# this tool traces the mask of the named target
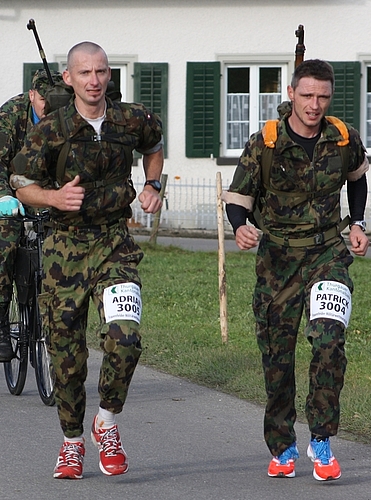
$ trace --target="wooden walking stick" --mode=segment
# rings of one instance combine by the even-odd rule
[[[159,228],[162,208],[160,208],[158,212],[154,215],[153,225],[151,233],[149,239],[149,243],[153,245],[156,245],[157,241],[157,236]],[[163,201],[166,188],[167,181],[168,175],[166,174],[162,174],[161,177],[161,183],[162,187],[160,192],[159,194],[161,198],[162,202]]]
[[[226,275],[225,264],[224,232],[223,203],[221,198],[222,192],[222,186],[221,173],[217,172],[216,176],[217,188],[217,210],[218,232],[218,250],[219,284],[220,321],[222,342],[227,344],[228,340],[227,313]]]

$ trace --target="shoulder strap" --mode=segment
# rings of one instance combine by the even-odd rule
[[[269,181],[270,171],[273,159],[273,150],[274,150],[278,135],[277,134],[277,130],[278,120],[268,120],[263,127],[262,132],[264,143],[264,147],[262,150],[262,158],[261,162],[262,172],[262,182],[263,186],[268,186]]]
[[[58,157],[56,171],[56,180],[59,186],[62,186],[63,181],[65,172],[66,161],[70,148],[70,144],[65,120],[64,115],[63,108],[59,108],[58,111],[59,119],[63,136],[65,140]]]
[[[336,117],[332,116],[326,116],[327,121],[334,125],[339,131],[343,138],[343,140],[338,141],[337,145],[340,146],[340,152],[342,159],[342,185],[346,182],[348,171],[350,151],[349,144],[349,131],[345,123]]]
[[[336,117],[332,116],[326,116],[325,119],[336,127],[343,138],[343,140],[338,141],[337,145],[340,146],[344,146],[349,144],[349,131],[346,125],[343,121]]]
[[[277,140],[278,135],[277,134],[277,126],[279,121],[278,119],[276,120],[268,120],[265,124],[262,130],[262,133],[264,141],[265,146],[273,149]]]

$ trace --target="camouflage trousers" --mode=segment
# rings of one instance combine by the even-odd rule
[[[122,410],[133,374],[141,353],[139,326],[134,320],[114,320],[106,324],[103,303],[103,293],[105,288],[115,284],[132,282],[141,285],[137,267],[143,256],[142,251],[127,232],[126,224],[121,223],[105,229],[75,230],[65,231],[55,230],[45,238],[43,250],[43,261],[44,277],[39,302],[43,319],[43,330],[49,341],[49,350],[55,375],[55,395],[61,428],[66,437],[76,437],[82,434],[86,403],[85,383],[87,375],[87,365],[88,353],[86,337],[89,303],[92,302],[98,310],[100,321],[99,332],[103,354],[98,386],[101,407],[114,413],[118,413]]]
[[[8,303],[11,301],[12,293],[12,288],[14,269],[16,254],[16,250],[18,245],[21,229],[22,222],[12,219],[0,220],[0,229],[1,233],[0,240],[0,303]]]
[[[353,284],[348,273],[348,269],[353,260],[342,238],[337,238],[333,244],[306,248],[292,248],[278,246],[263,236],[258,251],[256,263],[257,280],[253,300],[253,308],[256,320],[256,330],[258,345],[261,352],[267,399],[264,420],[264,435],[267,445],[273,456],[278,456],[296,440],[294,426],[296,419],[295,399],[296,391],[294,367],[295,363],[295,351],[298,331],[303,310],[306,318],[305,335],[311,345],[312,356],[309,368],[309,391],[307,396],[305,410],[309,428],[314,435],[327,437],[337,434],[340,414],[339,399],[347,363],[344,349],[345,339],[345,328],[342,322],[328,318],[318,318],[310,321],[310,299],[312,286],[319,281],[330,280],[342,283],[353,292]]]

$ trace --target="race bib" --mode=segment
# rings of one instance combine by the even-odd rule
[[[341,283],[334,281],[321,281],[312,286],[311,292],[310,313],[310,320],[321,318],[328,318],[340,321],[347,327],[349,322],[351,311],[351,293],[348,287]]]
[[[104,312],[106,320],[106,324],[114,320],[132,320],[139,324],[140,323],[142,307],[140,287],[133,283],[123,283],[108,287],[104,290],[103,297]]]

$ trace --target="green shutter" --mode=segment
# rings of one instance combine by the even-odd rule
[[[187,62],[187,69],[186,110],[186,156],[189,157],[219,157],[220,145],[220,62]]]
[[[23,92],[27,92],[31,87],[32,83],[32,79],[35,72],[39,69],[44,69],[44,66],[42,61],[39,62],[41,63],[24,63],[23,66]],[[55,71],[59,71],[59,67],[57,62],[53,62],[55,63],[48,63],[49,69]]]
[[[333,115],[348,123],[359,130],[360,124],[360,116],[361,68],[360,62],[357,61],[353,62],[331,62],[335,75],[335,90],[331,105],[328,112],[329,115]]]
[[[168,63],[134,63],[134,98],[135,102],[144,104],[147,108],[160,116],[163,125],[164,143],[164,153],[167,158],[167,144],[168,98]]]

